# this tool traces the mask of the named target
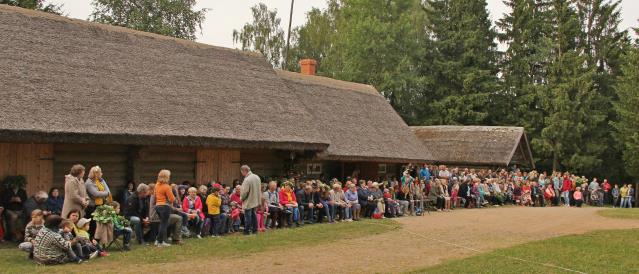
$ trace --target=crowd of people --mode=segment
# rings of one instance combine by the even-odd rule
[[[75,164],[65,178],[64,190],[53,188],[48,192],[40,191],[28,198],[24,189],[15,186],[2,194],[0,207],[6,228],[0,225],[0,237],[19,242],[18,248],[28,253],[29,258],[40,264],[78,263],[98,257],[108,256],[107,247],[121,239],[123,252],[130,250],[133,238],[140,245],[154,245],[161,248],[183,243],[182,238],[218,237],[234,233],[253,234],[267,230],[296,227],[318,223],[354,222],[366,218],[380,219],[424,214],[425,210],[446,211],[463,208],[510,205],[543,207],[548,206],[580,207],[585,204],[593,206],[633,207],[635,193],[632,184],[614,185],[605,179],[600,183],[597,178],[589,179],[566,172],[540,173],[536,171],[475,169],[428,165],[407,167],[401,177],[375,181],[349,177],[341,181],[337,179],[325,180],[293,178],[264,182],[246,166],[241,166],[242,182],[238,180],[231,185],[214,182],[197,186],[188,182],[172,184],[170,170],[161,170],[155,183],[128,184],[119,203],[115,200],[99,166],[91,167],[85,180],[85,167]]]

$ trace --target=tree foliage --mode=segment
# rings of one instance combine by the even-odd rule
[[[194,10],[196,0],[93,0],[92,5],[94,10],[90,16],[90,20],[101,23],[109,24],[157,34],[195,41],[197,33],[205,19],[206,9]]]
[[[0,0],[0,4],[7,4],[7,5],[36,10],[38,10],[55,14],[62,15],[62,5],[45,4],[45,0]]]
[[[277,10],[269,10],[265,4],[260,3],[251,8],[253,18],[252,22],[245,24],[241,30],[233,30],[233,43],[240,43],[242,50],[250,50],[257,51],[264,55],[269,62],[275,67],[281,67],[282,60],[285,43],[285,39],[284,32],[281,26],[281,20],[277,15]]]

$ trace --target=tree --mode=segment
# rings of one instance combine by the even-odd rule
[[[307,58],[312,58],[318,62],[317,69],[318,74],[323,75],[328,67],[322,66],[323,61],[330,53],[333,48],[336,32],[336,22],[339,10],[339,2],[336,0],[327,0],[328,8],[324,10],[314,8],[305,15],[307,19],[305,24],[293,30],[291,36],[291,46],[288,58],[290,59],[286,65],[286,69],[290,71],[299,71],[299,60]]]
[[[417,123],[418,118],[426,107],[422,96],[425,84],[429,76],[420,75],[421,67],[427,65],[424,50],[428,48],[428,34],[426,28],[426,17],[419,0],[401,0],[397,1],[379,0],[353,0],[341,2],[336,22],[336,32],[328,56],[322,60],[322,68],[325,74],[330,77],[343,80],[369,84],[375,86],[380,93],[387,98],[396,111],[410,124]]]
[[[44,4],[45,0],[0,0],[0,4],[6,4],[11,6],[15,6],[29,9],[38,10],[55,14],[62,15],[62,5]]]
[[[485,0],[430,0],[425,2],[429,22],[428,27],[432,32],[433,38],[432,66],[425,72],[434,76],[434,83],[430,87],[427,97],[432,111],[424,117],[423,124],[469,124],[474,125],[487,123],[488,114],[491,109],[489,100],[495,92],[499,90],[497,62],[498,54],[495,41],[496,35],[491,23]]]
[[[554,45],[552,50],[545,92],[542,97],[541,103],[547,115],[544,120],[544,127],[539,138],[533,139],[533,143],[544,156],[549,156],[552,161],[552,170],[561,170],[565,169],[582,174],[592,174],[592,170],[599,167],[602,163],[601,156],[606,146],[598,140],[589,137],[595,134],[597,129],[601,127],[606,118],[605,113],[597,108],[597,104],[601,101],[601,97],[595,88],[595,71],[592,67],[584,66],[588,59],[578,42],[578,38],[581,34],[580,25],[577,13],[569,1],[561,0],[553,0],[549,12],[549,18],[553,28],[551,34]]]
[[[94,9],[90,16],[90,20],[101,23],[109,24],[157,34],[190,40],[195,40],[197,31],[201,29],[202,22],[205,20],[206,9],[194,10],[196,0],[93,0],[92,5]]]
[[[281,19],[277,17],[277,10],[270,11],[265,4],[261,3],[251,8],[253,19],[252,23],[246,23],[241,30],[233,30],[233,43],[241,43],[241,50],[252,50],[257,51],[264,55],[269,62],[275,67],[281,67],[283,52],[285,41],[284,32],[280,25]]]
[[[621,74],[615,86],[615,91],[620,99],[614,105],[618,115],[618,121],[612,123],[616,131],[617,138],[622,145],[623,153],[623,159],[627,173],[635,177],[639,177],[639,89],[636,84],[639,83],[639,45],[635,45],[623,58],[625,61],[621,66]],[[639,28],[634,30],[639,36]]]

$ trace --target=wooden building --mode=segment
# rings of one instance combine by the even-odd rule
[[[29,192],[63,185],[65,175],[73,164],[80,163],[86,166],[100,165],[110,186],[116,190],[124,186],[127,181],[154,182],[159,170],[165,168],[172,170],[172,180],[178,182],[186,180],[203,183],[215,180],[229,183],[239,177],[239,168],[242,163],[252,164],[256,173],[267,172],[274,166],[284,166],[288,155],[306,155],[325,150],[330,143],[316,129],[314,118],[261,55],[223,48],[28,10],[0,5],[0,104],[0,180],[8,175],[25,175]],[[269,163],[257,163],[255,159]]]
[[[513,165],[534,169],[535,165],[529,143],[523,127],[472,126],[423,126],[421,127],[411,127],[414,133],[424,145],[437,164],[472,167],[505,167]]]
[[[347,176],[370,179],[378,179],[401,174],[401,166],[410,163],[424,163],[432,159],[404,121],[381,94],[373,86],[343,81],[315,75],[315,61],[306,59],[301,61],[301,73],[282,71],[276,71],[297,95],[313,116],[313,121],[321,132],[329,139],[330,146],[312,158],[298,161],[296,167],[299,172],[309,177],[322,175],[326,178],[343,178]]]

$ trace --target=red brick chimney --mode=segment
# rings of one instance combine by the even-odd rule
[[[316,69],[317,61],[313,59],[303,59],[299,61],[300,64],[301,74],[308,75],[315,75],[316,71]]]

